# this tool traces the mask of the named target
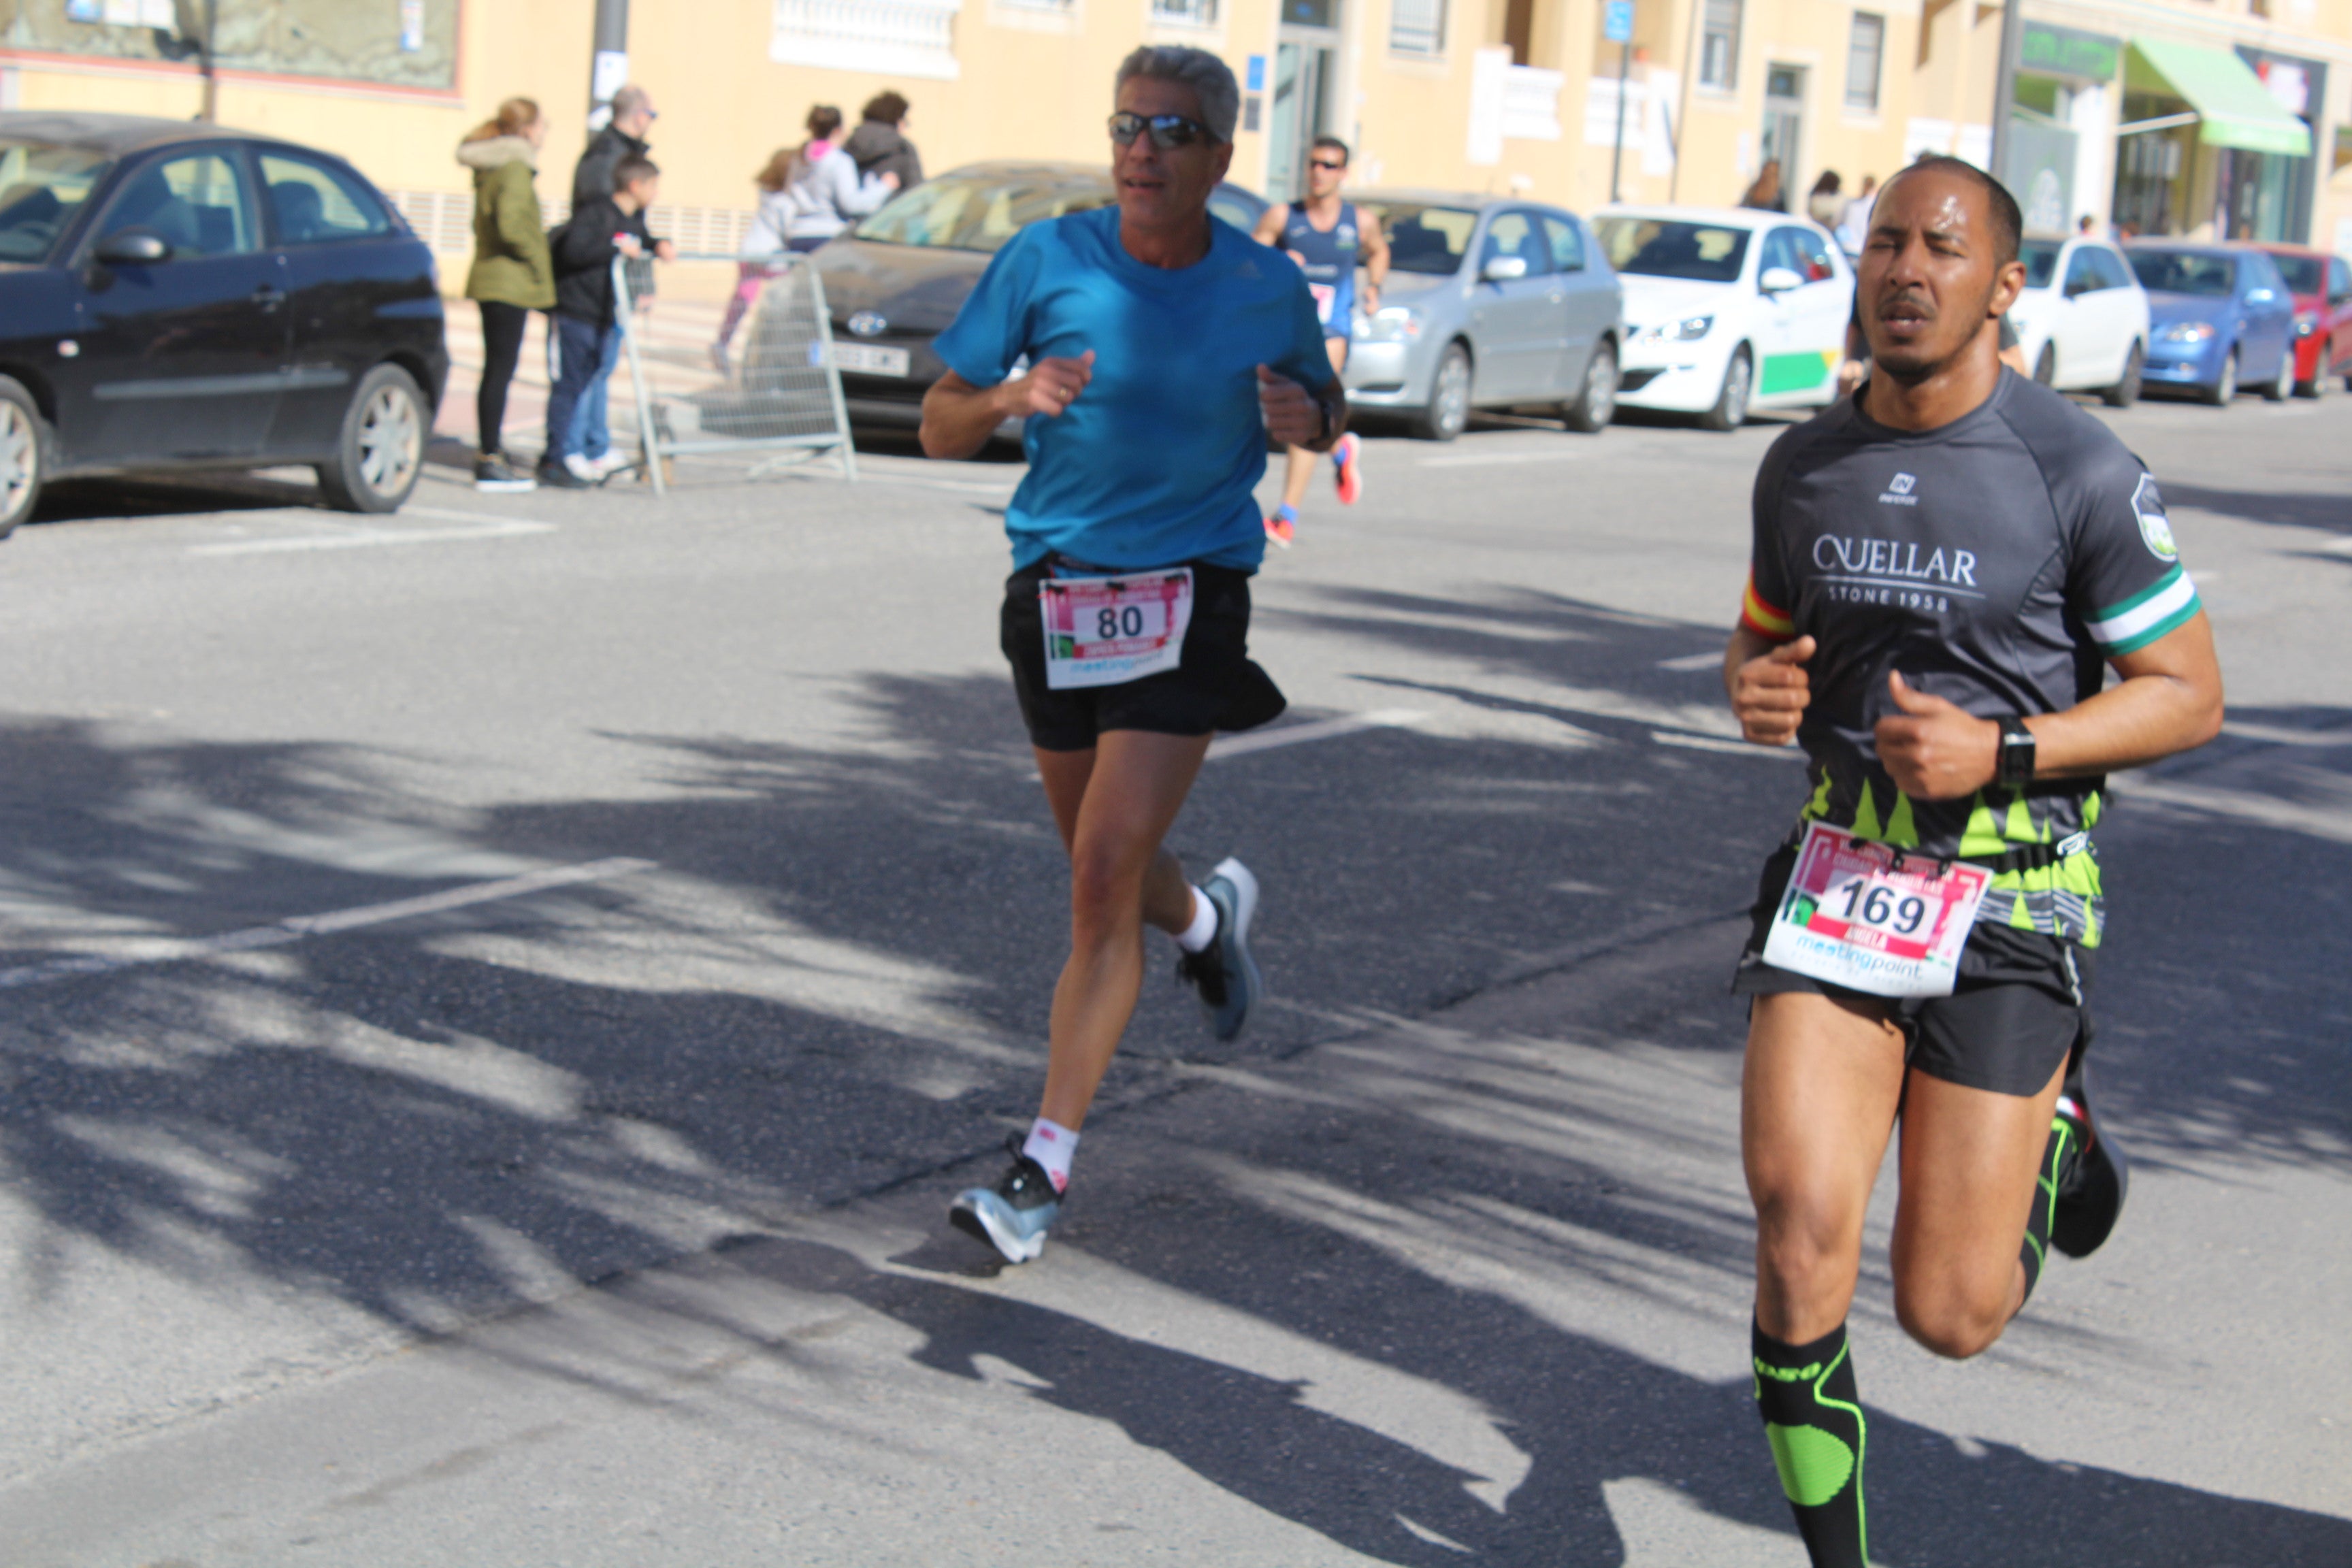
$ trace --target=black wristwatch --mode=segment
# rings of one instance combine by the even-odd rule
[[[1994,783],[2002,785],[2018,786],[2030,783],[2033,776],[2036,760],[2036,739],[2021,716],[2012,716],[2001,720]]]

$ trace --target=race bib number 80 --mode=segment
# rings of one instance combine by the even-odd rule
[[[1983,867],[1909,855],[1887,844],[1853,837],[1848,830],[1810,823],[1762,952],[1766,963],[1856,990],[1893,997],[1940,996],[1953,992],[1959,955],[1992,874]]]
[[[1048,689],[1060,689],[1120,684],[1179,668],[1193,601],[1193,577],[1190,567],[1112,577],[1046,578],[1039,583]]]

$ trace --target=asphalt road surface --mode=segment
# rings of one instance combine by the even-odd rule
[[[1750,1231],[1737,1158],[1736,915],[1801,794],[1796,762],[1737,743],[1714,671],[1744,574],[1748,482],[1774,431],[1486,423],[1452,447],[1374,439],[1360,507],[1318,498],[1259,583],[1255,649],[1293,700],[1280,727],[1220,746],[1172,839],[1193,868],[1238,853],[1265,883],[1259,950],[1276,994],[1242,1043],[1212,1046],[1160,937],[1131,1038],[1087,1129],[1076,1199],[1040,1264],[1001,1273],[942,1216],[1034,1109],[1065,875],[993,643],[1011,462],[930,465],[886,444],[857,483],[686,469],[678,491],[478,497],[445,467],[394,520],[324,513],[299,484],[110,485],[60,491],[0,552],[5,705],[0,967],[0,1563],[64,1564],[1542,1564],[1570,1568],[1794,1568],[1802,1563],[1751,1407],[1745,1368]],[[2114,917],[2096,985],[2104,1110],[2137,1163],[2126,1222],[2096,1258],[2053,1265],[2026,1318],[1974,1363],[1937,1363],[1892,1322],[1883,1186],[1854,1319],[1876,1556],[1891,1568],[2343,1568],[2352,1562],[2352,984],[2351,402],[2101,412],[2156,467],[2218,630],[2232,709],[2215,745],[2120,782],[2104,840]]]

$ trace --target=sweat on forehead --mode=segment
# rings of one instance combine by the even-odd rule
[[[1878,194],[1882,212],[1893,211],[1890,200],[1901,184],[1930,175],[1947,175],[1974,186],[1980,201],[1971,201],[1972,215],[1986,218],[1994,243],[1996,269],[2018,260],[2022,225],[2021,209],[2008,189],[1986,172],[1961,159],[1939,155],[1921,159],[1890,177]]]

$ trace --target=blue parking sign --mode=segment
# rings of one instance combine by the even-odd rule
[[[1604,10],[1604,39],[1610,42],[1629,43],[1633,37],[1634,7],[1632,0],[1607,0]]]

